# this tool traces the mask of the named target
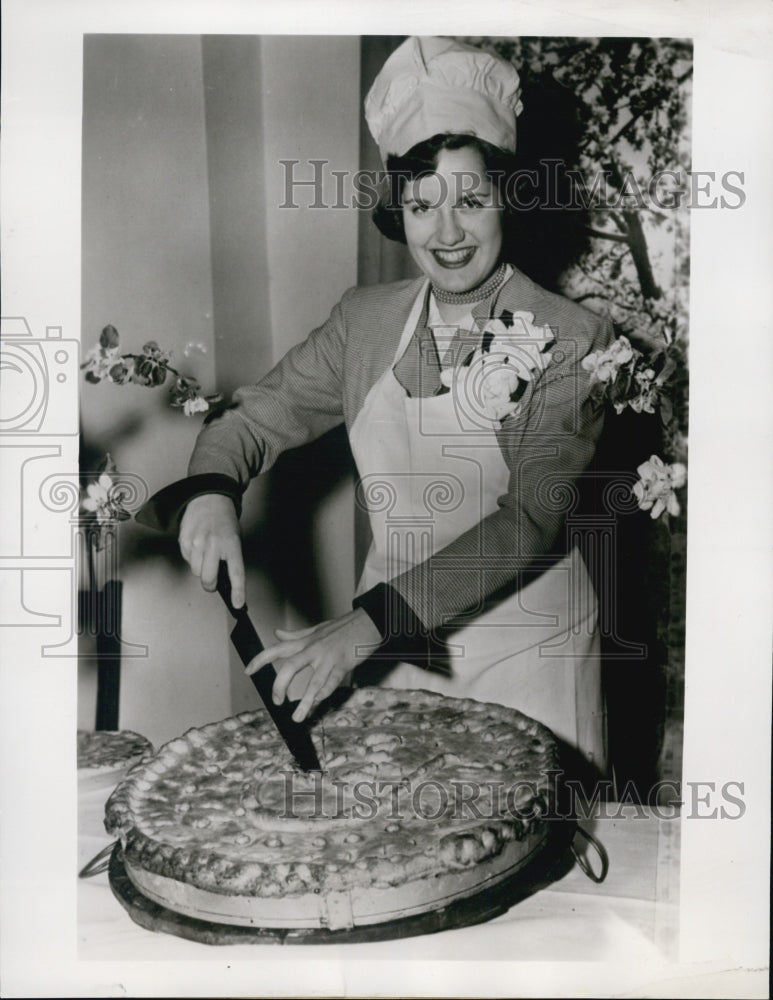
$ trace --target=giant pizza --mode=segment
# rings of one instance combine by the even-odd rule
[[[248,712],[192,730],[170,742],[132,771],[107,801],[105,826],[119,838],[125,875],[142,898],[184,917],[233,927],[346,930],[379,925],[442,909],[499,885],[531,863],[547,845],[554,813],[558,760],[555,740],[547,728],[513,709],[421,691],[360,688],[343,703],[313,720],[311,733],[324,771],[299,773],[265,711]]]

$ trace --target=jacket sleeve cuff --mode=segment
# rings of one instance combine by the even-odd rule
[[[206,494],[220,494],[228,496],[233,500],[238,518],[241,512],[242,487],[236,479],[221,473],[206,473],[189,477],[177,481],[164,488],[152,496],[135,515],[136,521],[147,526],[166,532],[177,532],[181,518],[188,503],[196,497]]]
[[[426,667],[447,657],[446,646],[434,636],[396,589],[386,583],[380,583],[352,600],[353,607],[362,609],[368,614],[382,637],[382,643],[373,655],[374,659],[407,662]]]

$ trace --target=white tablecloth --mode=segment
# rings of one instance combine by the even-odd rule
[[[593,818],[582,824],[602,842],[609,856],[609,874],[604,882],[596,885],[575,865],[561,880],[513,906],[506,914],[484,924],[395,941],[362,944],[284,946],[276,944],[211,946],[148,930],[135,924],[110,890],[107,873],[78,881],[78,954],[80,959],[124,960],[197,959],[239,960],[281,958],[367,959],[468,960],[525,959],[536,961],[668,960],[676,955],[679,819],[662,819],[642,806],[606,804],[596,809]],[[110,842],[102,824],[106,792],[81,793],[79,801],[79,870]]]

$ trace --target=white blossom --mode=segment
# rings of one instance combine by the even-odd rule
[[[649,460],[638,466],[639,481],[632,488],[640,509],[650,511],[650,516],[655,519],[665,512],[675,516],[680,512],[680,506],[674,491],[686,484],[686,467],[681,463],[666,464],[656,455],[652,455]]]
[[[206,399],[200,396],[195,396],[185,400],[183,404],[183,412],[185,416],[191,416],[198,412],[206,412],[209,408],[209,404]]]
[[[584,370],[590,373],[595,380],[602,383],[613,382],[617,377],[620,369],[634,358],[634,350],[626,337],[622,336],[614,341],[607,350],[592,352],[582,359],[581,365]]]
[[[113,481],[107,473],[103,472],[96,482],[90,483],[87,487],[87,496],[82,501],[82,508],[88,512],[96,514],[98,523],[103,524],[111,522],[123,516],[123,509],[120,496],[116,495]]]

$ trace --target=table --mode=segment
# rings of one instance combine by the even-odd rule
[[[600,802],[581,825],[603,843],[609,857],[609,872],[603,884],[593,883],[575,864],[562,878],[488,923],[407,939],[364,944],[283,946],[278,944],[210,946],[146,930],[135,924],[111,892],[106,872],[78,882],[78,955],[80,959],[123,960],[215,959],[229,961],[275,958],[338,960],[343,958],[360,960],[398,958],[425,961],[527,959],[531,961],[667,961],[676,958],[678,918],[679,817],[638,805]],[[78,870],[111,842],[102,825],[106,792],[82,792],[79,797]]]

